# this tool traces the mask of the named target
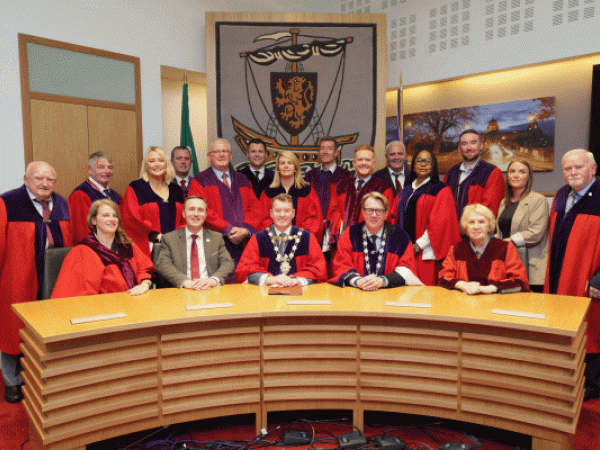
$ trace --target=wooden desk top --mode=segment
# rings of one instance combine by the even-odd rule
[[[206,291],[194,291],[183,289],[150,290],[144,295],[133,297],[126,293],[49,300],[12,305],[15,312],[38,337],[42,343],[58,342],[69,339],[106,333],[201,321],[228,320],[234,318],[264,318],[282,316],[311,316],[405,318],[474,324],[554,334],[569,337],[575,336],[585,316],[590,303],[590,298],[537,294],[515,294],[468,296],[456,290],[451,291],[440,287],[403,287],[372,292],[364,292],[351,287],[341,288],[326,283],[306,287],[303,296],[267,295],[267,288],[248,285],[226,285]],[[125,313],[127,317],[102,321],[72,325],[70,319],[110,314]],[[544,319],[493,314],[492,309],[544,314]],[[288,300],[330,300],[332,305],[287,305]],[[233,307],[198,310],[186,310],[187,305],[217,304],[232,303]],[[432,304],[432,308],[385,306],[389,301]]]

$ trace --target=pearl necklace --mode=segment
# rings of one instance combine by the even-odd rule
[[[368,248],[367,237],[367,231],[366,226],[363,229],[363,243],[365,271],[365,276],[370,275],[371,273],[370,261]],[[383,251],[385,246],[386,238],[385,228],[382,237],[382,243],[377,251],[378,253],[378,257],[376,267],[374,274],[377,275],[381,267],[383,259]]]
[[[285,239],[275,235],[269,227],[268,233],[274,248],[276,255],[276,261],[280,263],[280,271],[283,275],[287,275],[291,269],[290,261],[293,259],[301,238],[302,230],[300,229],[296,235],[292,236],[287,236]],[[280,254],[278,242],[283,240],[287,241],[293,239],[295,241],[289,254]]]

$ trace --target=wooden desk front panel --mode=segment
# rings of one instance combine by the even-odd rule
[[[22,331],[24,342],[22,346],[26,397],[25,405],[37,434],[49,448],[73,448],[73,444],[89,433],[96,435],[124,424],[137,428],[139,422],[159,415],[158,371],[158,342],[155,336],[122,340],[73,348],[52,353],[42,353],[27,331]]]
[[[360,396],[363,409],[380,404],[394,405],[393,410],[405,412],[412,406],[428,409],[427,414],[444,416],[444,412],[456,411],[458,406],[458,384],[459,348],[457,332],[429,328],[363,325],[360,331]]]
[[[167,416],[175,414],[193,415],[195,420],[220,416],[214,412],[225,407],[234,407],[238,414],[247,413],[259,414],[260,408],[260,327],[240,327],[204,329],[197,331],[165,334],[161,335],[160,363],[162,392],[162,415]]]
[[[88,443],[168,424],[241,413],[255,413],[257,429],[268,426],[267,412],[294,409],[350,409],[356,425],[362,427],[364,410],[375,410],[422,414],[488,425],[532,435],[535,449],[567,449],[575,431],[582,400],[585,324],[581,324],[590,300],[539,295],[469,297],[439,288],[403,288],[366,294],[329,285],[308,286],[304,299],[332,299],[332,305],[289,306],[284,296],[276,299],[255,286],[231,285],[201,293],[175,289],[149,292],[141,309],[138,299],[125,294],[48,301],[14,306],[27,327],[22,331],[26,387],[24,404],[30,417],[32,446],[36,449],[82,449]],[[68,318],[118,312],[123,310],[127,317],[110,322],[71,326]],[[490,312],[493,307],[506,310],[544,311],[549,316],[543,323],[527,318],[498,317]],[[400,298],[404,301],[426,300],[434,305],[431,309],[391,308],[384,302]],[[231,310],[186,311],[185,305],[217,303],[225,298],[233,300]],[[567,314],[565,300],[572,301]]]

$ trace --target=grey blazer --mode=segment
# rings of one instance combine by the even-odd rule
[[[544,285],[548,256],[549,214],[549,206],[546,197],[536,192],[530,192],[527,196],[521,199],[512,218],[510,236],[515,244],[518,252],[527,270],[530,285]],[[506,202],[504,198],[499,206],[498,218],[506,207]],[[509,236],[499,236],[504,239]]]
[[[174,287],[180,287],[183,282],[187,279],[187,261],[186,238],[185,228],[181,228],[165,234],[161,238],[159,257],[156,264],[157,271]],[[228,251],[225,246],[224,241],[220,233],[203,228],[203,240],[205,261],[209,277],[216,277],[220,280],[221,284],[233,273],[234,267],[233,261]]]

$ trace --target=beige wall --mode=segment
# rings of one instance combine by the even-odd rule
[[[439,82],[413,87],[408,86],[403,89],[403,114],[408,114],[439,109],[460,107],[550,96],[556,96],[554,172],[536,172],[534,179],[534,189],[541,192],[554,192],[565,183],[560,168],[561,157],[567,151],[574,148],[588,148],[591,100],[592,66],[600,63],[600,53],[591,56],[527,67]],[[395,91],[388,91],[386,97],[386,116],[396,116]]]
[[[169,154],[173,147],[178,146],[180,141],[181,115],[181,111],[183,76],[178,80],[162,78],[162,98],[163,140],[162,145]],[[207,140],[207,123],[206,116],[207,112],[206,99],[206,84],[195,82],[188,80],[188,88],[190,119],[190,124],[200,170],[205,170],[207,162],[206,158]]]

